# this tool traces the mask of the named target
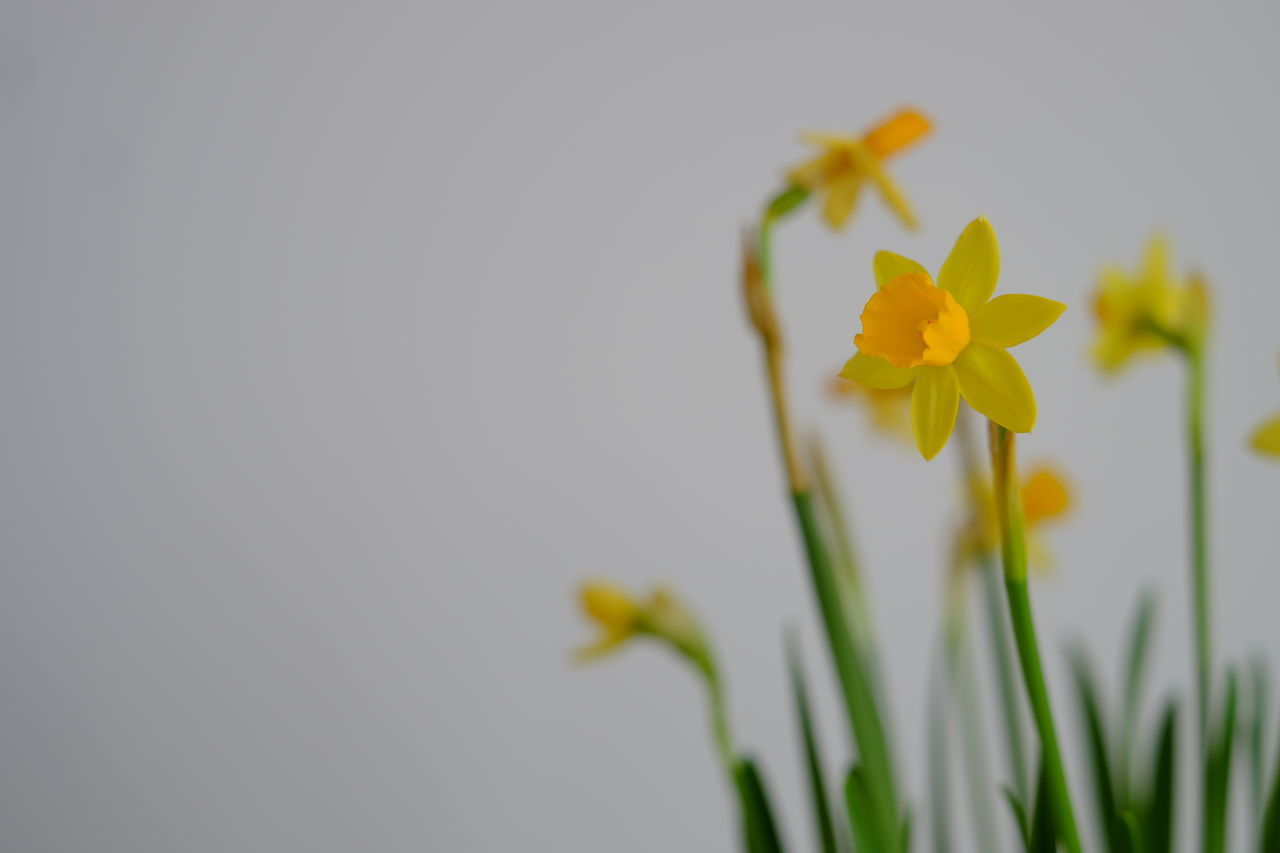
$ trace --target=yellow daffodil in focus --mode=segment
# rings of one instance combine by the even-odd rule
[[[925,116],[908,108],[897,113],[861,137],[812,132],[802,134],[802,140],[820,149],[821,153],[792,170],[788,176],[792,184],[816,193],[825,193],[823,215],[832,228],[839,230],[850,220],[864,184],[868,181],[875,185],[889,206],[908,228],[916,228],[917,220],[905,196],[884,170],[883,161],[913,144],[930,131],[932,125]]]
[[[1062,303],[1033,295],[1007,294],[992,299],[999,274],[999,252],[994,230],[983,216],[966,226],[941,268],[936,284],[920,263],[883,250],[874,257],[874,272],[878,288],[861,313],[862,332],[853,339],[858,350],[839,375],[870,388],[885,390],[905,387],[914,381],[911,398],[912,432],[918,449],[925,459],[932,459],[947,442],[955,423],[961,397],[974,409],[1012,432],[1030,432],[1036,421],[1036,405],[1033,391],[1021,368],[1006,349],[1032,339],[1051,325],[1066,308]]]
[[[1280,457],[1280,411],[1266,420],[1255,429],[1250,438],[1250,444],[1255,451],[1266,455]]]
[[[1098,330],[1091,354],[1104,372],[1118,372],[1138,355],[1159,353],[1170,348],[1199,346],[1206,332],[1208,314],[1208,293],[1204,281],[1196,274],[1182,280],[1173,272],[1168,241],[1159,233],[1150,238],[1139,269],[1132,273],[1114,266],[1104,268],[1100,276],[1093,306]]]
[[[911,393],[910,388],[882,389],[871,388],[836,375],[831,382],[828,390],[833,398],[861,404],[866,409],[872,428],[885,437],[903,440],[909,444],[912,440],[911,433],[909,408]]]

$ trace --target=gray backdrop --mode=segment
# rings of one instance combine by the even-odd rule
[[[924,792],[924,703],[939,610],[943,530],[956,513],[953,457],[929,463],[869,437],[861,418],[822,399],[824,378],[849,355],[876,248],[892,248],[936,267],[965,222],[984,212],[1003,243],[1003,290],[1042,293],[1072,306],[1053,331],[1017,352],[1039,392],[1040,421],[1023,454],[1061,460],[1079,491],[1079,512],[1050,538],[1061,566],[1034,594],[1065,727],[1076,741],[1060,651],[1071,636],[1088,637],[1114,686],[1124,622],[1144,583],[1163,591],[1156,677],[1162,690],[1187,694],[1189,664],[1179,370],[1167,360],[1105,384],[1086,365],[1091,277],[1104,259],[1133,262],[1152,227],[1167,227],[1183,259],[1210,271],[1219,337],[1212,365],[1212,513],[1219,659],[1280,650],[1275,624],[1278,466],[1250,457],[1242,437],[1280,398],[1276,230],[1280,226],[1275,12],[1241,6],[1143,12],[1100,2],[971,11],[823,3],[8,2],[0,14],[0,98],[3,102],[0,353],[3,578],[0,597],[0,847],[7,851],[731,851],[735,841],[695,682],[663,653],[643,647],[587,671],[568,666],[567,650],[588,637],[570,593],[582,575],[675,582],[706,618],[725,658],[738,738],[763,756],[794,841],[809,842],[780,642],[784,625],[801,622],[827,746],[842,756],[844,740],[773,452],[756,350],[736,299],[736,232],[803,149],[800,129],[857,129],[908,101],[936,118],[936,137],[893,164],[925,224],[909,236],[870,198],[849,233],[834,238],[810,212],[782,231],[777,257],[799,415],[825,429],[854,506],[891,680],[896,737],[913,791]]]

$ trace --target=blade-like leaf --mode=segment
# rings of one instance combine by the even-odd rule
[[[1116,853],[1122,850],[1121,837],[1122,832],[1110,759],[1111,754],[1096,685],[1091,668],[1083,651],[1078,649],[1070,656],[1089,750],[1094,782],[1093,787],[1097,816],[1106,844],[1106,849]]]
[[[845,799],[857,853],[876,853],[889,849],[883,842],[877,819],[877,811],[874,804],[866,776],[860,764],[855,764],[847,774],[845,786]]]
[[[1046,762],[1041,758],[1036,794],[1036,798],[1027,848],[1028,853],[1056,853],[1057,848],[1049,774]]]
[[[1009,805],[1018,830],[1018,836],[1023,845],[1024,849],[1029,850],[1030,846],[1030,831],[1029,820],[1025,806],[1017,794],[1012,788],[1005,786],[1002,790],[1005,800]]]
[[[748,853],[782,853],[783,847],[768,794],[762,777],[754,761],[747,756],[739,760],[735,766],[734,773],[744,811],[744,831]]]
[[[1266,661],[1256,657],[1250,665],[1250,714],[1248,738],[1248,748],[1250,759],[1249,771],[1251,786],[1250,792],[1255,820],[1261,821],[1264,807],[1267,747],[1267,728],[1271,716],[1269,708],[1269,679]]]
[[[799,721],[808,779],[811,808],[817,836],[823,853],[838,853],[839,848],[826,785],[825,775],[816,733],[811,714],[807,688],[796,633],[791,630],[787,638],[788,663],[791,677],[797,716]]]
[[[823,538],[811,494],[806,490],[792,493],[793,506],[805,545],[815,597],[822,615],[825,634],[842,690],[845,708],[860,760],[877,827],[886,843],[884,849],[894,849],[900,844],[898,795],[893,758],[872,676],[854,641],[828,545]]]
[[[1205,853],[1222,853],[1226,848],[1228,829],[1226,815],[1237,713],[1237,677],[1233,668],[1227,671],[1226,701],[1219,731],[1210,746],[1206,770],[1204,844]]]
[[[1280,850],[1280,744],[1278,744],[1272,770],[1271,781],[1259,833],[1259,853]]]
[[[1119,744],[1115,768],[1118,805],[1123,807],[1131,804],[1131,771],[1137,759],[1134,753],[1136,730],[1141,711],[1142,692],[1149,655],[1151,633],[1156,613],[1156,597],[1153,591],[1149,590],[1142,594],[1133,618],[1124,677],[1124,702],[1121,721],[1121,740]]]
[[[948,748],[948,735],[945,680],[936,667],[929,685],[928,743],[929,789],[929,801],[931,813],[931,829],[936,853],[946,853],[950,848],[952,836],[950,795],[950,760]]]
[[[1146,815],[1146,825],[1143,833],[1147,853],[1171,853],[1173,842],[1173,819],[1176,788],[1178,705],[1171,700],[1163,711],[1151,781],[1150,803]]]

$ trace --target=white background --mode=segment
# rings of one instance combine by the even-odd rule
[[[1059,459],[1078,489],[1079,512],[1050,538],[1060,569],[1034,593],[1064,730],[1077,742],[1060,651],[1070,637],[1087,637],[1114,688],[1125,621],[1142,585],[1161,587],[1157,687],[1186,696],[1190,677],[1179,371],[1169,359],[1105,384],[1086,364],[1091,277],[1105,259],[1134,263],[1151,228],[1167,228],[1183,262],[1203,265],[1215,285],[1217,344],[1212,365],[1212,511],[1218,660],[1280,651],[1275,619],[1278,467],[1245,452],[1247,430],[1280,403],[1280,307],[1275,16],[1261,5],[1144,12],[1101,2],[977,11],[822,3],[9,2],[0,14],[0,294],[0,696],[0,846],[11,851],[730,851],[737,843],[694,680],[663,653],[642,647],[588,670],[569,666],[566,651],[589,637],[571,598],[579,577],[674,581],[711,626],[726,666],[738,738],[763,758],[796,850],[810,843],[781,648],[783,626],[800,622],[833,771],[847,753],[774,451],[756,349],[737,300],[736,233],[804,150],[799,129],[858,130],[906,102],[934,116],[937,134],[892,165],[922,214],[923,232],[905,235],[877,199],[866,198],[850,232],[834,237],[810,211],[782,229],[776,256],[799,416],[824,428],[854,507],[891,683],[897,744],[922,815],[924,703],[939,614],[943,532],[955,514],[954,458],[929,463],[867,434],[864,419],[823,399],[823,381],[849,355],[876,248],[892,248],[936,268],[965,222],[985,212],[1002,240],[1004,292],[1038,292],[1071,305],[1057,327],[1016,352],[1038,391],[1040,419],[1023,456]],[[1089,814],[1079,751],[1071,750],[1079,809]]]

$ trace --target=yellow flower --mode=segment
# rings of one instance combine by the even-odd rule
[[[594,580],[582,584],[579,591],[581,607],[585,615],[599,627],[599,639],[574,651],[574,657],[581,661],[594,659],[613,651],[636,636],[651,636],[666,642],[701,667],[706,667],[709,656],[705,638],[694,615],[669,588],[659,585],[654,587],[647,599],[638,600],[622,587],[606,581]]]
[[[831,381],[829,391],[834,398],[859,402],[865,405],[872,427],[882,435],[911,442],[909,407],[911,392],[909,388],[885,389],[870,388],[836,375]]]
[[[1280,411],[1262,423],[1252,434],[1250,442],[1252,447],[1258,452],[1273,456],[1280,456]]]
[[[1198,346],[1205,334],[1208,318],[1208,296],[1206,284],[1198,275],[1190,275],[1186,281],[1179,279],[1171,269],[1168,242],[1161,234],[1150,237],[1140,268],[1134,274],[1114,266],[1105,267],[1100,275],[1093,305],[1098,331],[1092,350],[1093,357],[1103,371],[1115,373],[1140,354],[1154,354],[1171,347]]]
[[[1276,413],[1257,427],[1251,436],[1250,443],[1255,451],[1272,456],[1280,456],[1280,413]]]
[[[579,591],[581,607],[585,615],[600,627],[600,636],[597,641],[577,650],[574,655],[580,660],[593,659],[614,650],[637,633],[642,623],[640,606],[625,589],[605,581],[592,581],[582,584]]]
[[[897,113],[861,137],[812,132],[802,134],[802,140],[821,149],[822,153],[792,170],[788,176],[791,183],[813,192],[826,192],[822,213],[831,227],[838,230],[848,222],[853,213],[862,187],[868,179],[877,187],[887,203],[908,228],[916,228],[917,221],[905,196],[884,170],[883,161],[914,143],[931,130],[929,119],[917,111],[907,109]]]
[[[881,390],[903,388],[914,381],[911,399],[911,425],[917,448],[926,459],[932,459],[947,442],[955,423],[961,396],[974,409],[1012,432],[1031,432],[1037,416],[1033,391],[1021,368],[1006,349],[1038,336],[1062,314],[1064,304],[1033,295],[1007,294],[992,299],[999,273],[999,253],[994,231],[984,216],[965,227],[942,267],[936,285],[920,263],[883,250],[875,255],[874,270],[878,287],[861,314],[862,332],[853,340],[858,350],[841,371],[841,377]]]

